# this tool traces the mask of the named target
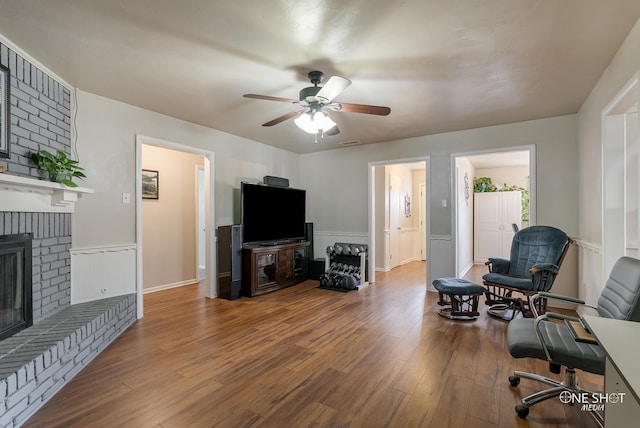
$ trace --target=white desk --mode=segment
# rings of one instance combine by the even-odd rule
[[[584,320],[606,353],[605,393],[624,393],[622,403],[610,403],[605,405],[605,426],[613,428],[618,427],[630,426],[640,420],[640,323],[627,321],[616,320],[585,315]]]

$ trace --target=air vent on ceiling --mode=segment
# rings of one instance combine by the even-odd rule
[[[362,144],[360,141],[354,140],[355,141],[351,141],[339,142],[339,145],[344,146],[352,146]]]

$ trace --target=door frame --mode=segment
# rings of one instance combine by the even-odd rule
[[[391,160],[368,162],[368,215],[369,255],[369,283],[375,282],[375,212],[375,167],[406,163],[425,162],[425,188],[428,196],[431,194],[430,167],[430,156],[423,156],[421,157],[407,158]],[[429,221],[425,226],[426,236],[421,237],[425,242],[426,249],[425,258],[427,265],[425,282],[430,285],[430,270],[428,266],[430,253],[429,244],[431,238]],[[429,214],[429,201],[426,197],[424,211]]]
[[[195,209],[196,217],[195,221],[196,251],[195,250],[196,258],[195,262],[196,266],[196,279],[200,282],[206,278],[200,278],[200,259],[203,255],[201,251],[201,245],[206,243],[206,238],[201,236],[202,230],[200,226],[201,223],[206,224],[206,212],[201,215],[200,206],[201,202],[204,203],[206,199],[204,185],[205,185],[204,180],[205,170],[204,165],[195,165],[195,197],[196,205]],[[205,264],[205,271],[206,269],[206,248],[204,252]],[[201,173],[203,178],[201,184],[200,177]],[[204,230],[206,234],[206,226]]]
[[[458,209],[459,190],[461,186],[458,179],[457,166],[457,159],[479,155],[484,155],[494,153],[501,153],[515,151],[529,151],[529,225],[533,225],[537,224],[536,211],[536,204],[537,196],[536,185],[537,181],[536,176],[536,145],[528,145],[464,152],[451,154],[451,169],[453,177],[451,181],[452,208],[451,213],[452,217],[451,221],[454,226],[452,229],[453,234],[452,239],[454,247],[455,261],[454,271],[456,275],[460,272],[458,242],[459,230],[458,218],[459,214]]]
[[[136,246],[137,250],[136,263],[137,319],[142,318],[144,313],[143,292],[143,254],[142,231],[142,144],[200,155],[204,155],[205,185],[205,256],[205,281],[206,297],[211,298],[217,297],[216,274],[216,245],[214,245],[215,234],[213,230],[215,223],[214,177],[215,153],[211,151],[142,135],[136,133],[136,160],[135,164],[136,190]]]
[[[621,89],[601,112],[601,181],[602,185],[601,196],[601,269],[598,284],[604,284],[606,278],[616,261],[626,254],[626,169],[627,160],[626,151],[626,126],[625,113],[632,104],[640,102],[640,72],[637,72]]]

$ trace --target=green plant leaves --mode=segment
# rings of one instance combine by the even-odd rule
[[[61,183],[69,187],[77,187],[78,185],[72,181],[73,177],[81,179],[87,177],[83,172],[84,168],[80,167],[78,161],[71,159],[62,151],[58,150],[55,155],[45,150],[31,153],[31,159],[36,166],[40,169],[48,171],[50,181]]]

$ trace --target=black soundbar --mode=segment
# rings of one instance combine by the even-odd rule
[[[289,187],[289,180],[285,178],[278,177],[272,176],[264,176],[263,179],[263,183],[266,185],[278,187]]]

